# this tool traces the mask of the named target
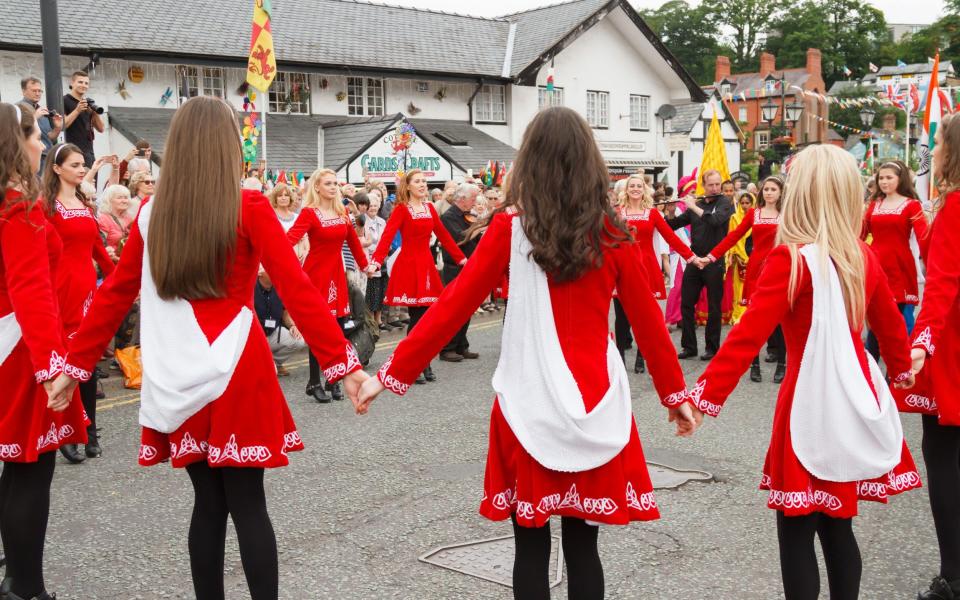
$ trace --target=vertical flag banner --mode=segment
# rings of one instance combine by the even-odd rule
[[[879,67],[871,62],[870,62],[868,66],[869,70],[873,73],[877,73],[879,71]]]
[[[247,73],[247,83],[263,92],[267,92],[277,72],[277,67],[271,28],[271,0],[254,0],[254,10],[252,24],[252,31]]]
[[[720,172],[723,181],[729,179],[729,165],[720,125],[715,106],[713,116],[708,131],[705,143],[703,156],[699,171],[701,175],[697,182],[697,195],[704,195],[704,189],[702,183],[702,174],[709,170],[714,169]]]
[[[939,52],[934,59],[928,87],[923,104],[924,113],[917,148],[917,156],[919,163],[916,181],[916,187],[920,201],[926,205],[938,196],[933,180],[932,157],[935,135],[942,116],[941,93],[939,86]]]

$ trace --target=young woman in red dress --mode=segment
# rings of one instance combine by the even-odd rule
[[[912,233],[916,237],[922,256],[926,256],[927,242],[927,221],[912,183],[910,170],[900,160],[882,163],[875,176],[876,190],[867,207],[860,239],[866,240],[872,234],[871,247],[879,260],[890,286],[909,334],[913,330],[915,306],[919,303],[919,289],[916,263],[910,242]],[[879,356],[878,343],[871,327],[867,339],[867,349],[877,360]]]
[[[953,114],[944,117],[936,134],[936,144],[933,154],[934,177],[941,185],[941,194],[935,205],[936,215],[931,226],[924,295],[913,338],[914,369],[920,371],[918,390],[903,395],[901,410],[922,413],[924,461],[926,465],[930,503],[940,552],[940,569],[929,588],[918,596],[919,600],[954,600],[960,597],[960,522],[957,511],[960,500],[960,395],[957,390],[957,375],[960,371],[960,330],[956,327],[960,319],[960,266],[957,262],[960,249],[960,117]]]
[[[509,270],[510,292],[500,362],[493,380],[498,396],[492,410],[484,492],[479,513],[491,520],[513,519],[516,544],[513,585],[515,598],[529,600],[549,599],[550,516],[561,516],[563,550],[569,577],[569,597],[575,600],[603,598],[603,571],[597,549],[598,523],[622,525],[659,516],[632,413],[626,370],[609,335],[608,314],[614,288],[619,290],[620,300],[634,329],[637,343],[647,360],[659,398],[684,436],[693,431],[692,406],[683,403],[684,377],[629,231],[607,200],[608,172],[584,117],[567,108],[555,107],[539,112],[527,129],[513,169],[504,207],[494,213],[475,253],[456,280],[361,391],[357,412],[366,412],[371,401],[385,389],[403,395],[420,371]],[[556,178],[558,165],[575,175],[569,178]]]
[[[740,225],[729,233],[706,257],[709,261],[714,262],[725,255],[733,246],[749,232],[753,240],[753,249],[747,264],[747,271],[742,296],[741,305],[749,306],[751,295],[755,289],[766,260],[774,246],[781,211],[784,186],[783,180],[777,176],[770,176],[761,183],[762,204],[748,211]],[[786,350],[784,346],[782,328],[778,325],[767,342],[767,353],[766,362],[777,362],[777,367],[773,379],[774,383],[781,383],[785,375]],[[754,358],[751,368],[751,381],[762,382],[759,355]]]
[[[235,524],[245,574],[253,600],[277,600],[278,570],[276,540],[267,511],[263,485],[264,469],[288,465],[288,453],[304,448],[277,380],[268,343],[253,314],[253,289],[260,263],[266,268],[311,349],[325,369],[328,382],[344,378],[352,398],[365,377],[351,345],[344,338],[326,303],[303,271],[267,199],[258,192],[240,190],[242,160],[235,112],[224,100],[203,96],[190,99],[174,115],[167,139],[163,177],[154,197],[140,209],[115,273],[104,282],[69,347],[64,373],[56,382],[55,394],[89,378],[98,358],[137,295],[141,296],[141,345],[144,370],[140,414],[142,428],[139,462],[146,466],[169,460],[174,468],[185,468],[194,486],[195,500],[188,540],[194,588],[198,599],[224,599],[224,546],[228,514]]]
[[[329,169],[317,169],[307,181],[307,191],[303,207],[296,222],[286,235],[294,247],[304,236],[308,236],[310,249],[304,262],[304,269],[317,289],[324,294],[332,315],[342,322],[350,316],[349,294],[343,259],[341,252],[345,241],[361,269],[365,270],[368,266],[365,253],[356,233],[352,218],[338,198],[338,186],[335,172]],[[330,390],[333,400],[343,400],[339,384],[320,381],[320,367],[315,356],[310,352],[309,357],[309,377],[305,393],[320,402],[330,402],[325,391]]]
[[[94,204],[78,189],[86,172],[83,152],[73,144],[59,144],[50,149],[44,168],[41,191],[48,206],[48,215],[62,242],[63,249],[56,274],[56,285],[59,305],[67,338],[74,335],[89,307],[97,288],[98,275],[94,263],[98,265],[104,278],[114,270],[114,264],[104,246],[94,212]],[[80,386],[80,396],[90,423],[87,429],[86,457],[95,458],[102,454],[96,430],[97,381],[95,375]],[[72,463],[82,462],[84,457],[73,444],[60,446],[61,453]]]
[[[53,597],[44,590],[43,555],[50,503],[50,488],[55,466],[56,449],[62,444],[86,442],[85,419],[79,398],[75,394],[56,403],[49,402],[48,393],[64,365],[65,343],[53,280],[63,245],[45,215],[36,180],[43,147],[32,107],[0,103],[0,139],[7,140],[0,147],[0,278],[0,376],[4,389],[4,399],[0,406],[0,460],[4,464],[0,482],[0,535],[3,545],[0,567],[6,562],[6,574],[0,586],[0,598],[48,600]]]
[[[863,188],[854,159],[841,148],[820,144],[801,151],[792,162],[777,238],[779,245],[772,250],[751,294],[749,310],[732,330],[689,396],[701,412],[715,417],[774,327],[782,325],[791,361],[777,399],[770,443],[759,488],[768,491],[767,507],[776,510],[782,574],[786,600],[816,600],[821,588],[813,539],[818,534],[826,561],[831,600],[852,600],[858,597],[862,562],[851,524],[860,500],[886,502],[888,497],[922,485],[901,431],[899,415],[883,374],[863,348],[861,333],[865,319],[875,326],[890,379],[903,388],[913,385],[908,339],[881,265],[871,250],[858,239],[862,214]]]
[[[653,207],[652,189],[646,184],[643,174],[634,174],[627,178],[624,191],[619,204],[619,214],[629,228],[636,243],[642,264],[655,299],[666,300],[665,278],[669,278],[654,248],[654,231],[658,232],[672,249],[678,253],[687,263],[696,257],[689,247],[683,243],[666,222],[660,212]],[[629,346],[630,338],[630,325],[620,300],[614,297],[615,317],[615,336],[618,349],[622,357]],[[638,350],[634,365],[634,373],[641,373],[645,371],[644,357]]]
[[[430,306],[436,302],[443,288],[435,261],[429,247],[431,234],[435,234],[445,249],[461,265],[466,264],[466,258],[440,220],[436,209],[428,199],[428,189],[425,175],[419,169],[412,169],[405,174],[400,183],[394,208],[387,223],[367,270],[370,275],[379,270],[398,231],[401,235],[401,247],[393,265],[388,284],[384,304],[392,306],[407,306],[410,320],[407,329],[408,335]],[[417,377],[416,383],[434,382],[436,378],[428,361],[421,375]],[[496,286],[491,285],[488,292]]]

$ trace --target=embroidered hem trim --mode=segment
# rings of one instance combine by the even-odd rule
[[[324,377],[328,383],[334,383],[348,374],[362,367],[356,352],[351,343],[347,342],[346,347],[346,362],[341,362],[323,370]]]
[[[56,351],[51,351],[51,355],[49,359],[49,364],[47,368],[35,372],[35,376],[37,383],[42,383],[56,377],[63,372],[65,364],[65,358],[60,356]]]
[[[64,373],[74,379],[81,381],[87,381],[92,377],[92,372],[83,369],[75,366],[66,361],[63,367],[63,373]]]
[[[916,337],[912,345],[913,348],[922,348],[926,351],[928,355],[933,356],[935,351],[935,346],[932,341],[932,333],[929,326],[923,329]]]
[[[678,406],[684,402],[687,398],[687,390],[682,390],[677,392],[676,392],[669,395],[665,398],[661,400],[661,404],[669,408],[673,408]]]
[[[394,376],[389,373],[390,368],[392,364],[393,357],[392,354],[377,372],[377,377],[386,388],[395,394],[402,396],[409,390],[410,385],[397,380]]]
[[[706,381],[701,379],[693,389],[688,392],[685,399],[690,402],[701,411],[706,414],[713,417],[717,417],[721,409],[721,405],[714,403],[702,398]]]

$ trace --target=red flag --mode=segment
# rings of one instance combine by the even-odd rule
[[[910,96],[909,108],[911,113],[915,113],[919,112],[921,104],[921,100],[919,94],[919,90],[915,84],[911,84],[909,88],[909,98]]]

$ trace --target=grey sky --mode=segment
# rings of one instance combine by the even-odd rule
[[[557,0],[378,0],[388,4],[393,4],[483,16],[494,16],[557,3]],[[908,2],[901,0],[869,0],[870,3],[884,11],[888,23],[926,24],[935,21],[943,10],[943,0],[912,0]],[[662,4],[662,0],[632,0],[634,6],[641,8],[654,8]]]

